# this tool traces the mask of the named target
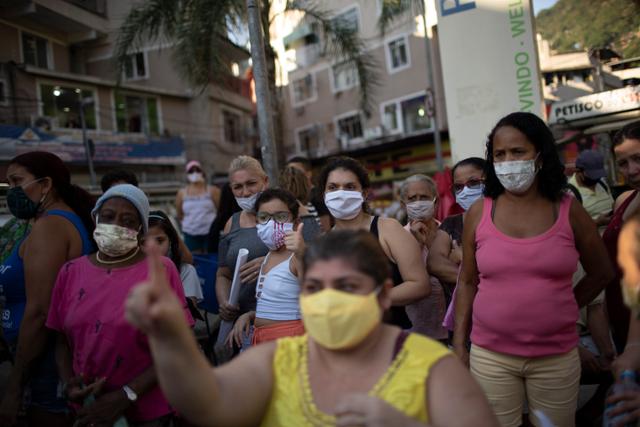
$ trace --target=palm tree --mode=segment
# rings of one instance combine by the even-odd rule
[[[224,54],[229,32],[237,25],[247,25],[247,12],[244,2],[236,0],[145,0],[132,7],[118,31],[115,55],[118,68],[118,75],[122,75],[128,55],[147,43],[160,41],[173,43],[173,61],[179,72],[194,87],[204,89],[212,82],[212,76],[223,76],[231,72]],[[319,1],[307,0],[287,0],[283,11],[274,11],[275,0],[260,0],[261,4],[262,37],[264,41],[273,111],[278,112],[281,104],[277,101],[275,72],[276,54],[270,43],[269,29],[272,17],[280,13],[303,12],[305,20],[316,23],[319,28],[324,54],[342,61],[351,61],[355,66],[359,78],[360,106],[367,116],[373,109],[372,95],[378,82],[376,62],[367,50],[357,31],[345,21],[333,18],[331,13],[321,7]],[[276,113],[275,117],[282,116]]]

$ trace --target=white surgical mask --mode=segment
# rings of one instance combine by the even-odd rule
[[[467,186],[464,187],[463,190],[456,194],[456,203],[466,211],[480,198],[483,196],[484,189],[484,185],[481,185],[475,188],[471,188]]]
[[[536,159],[531,160],[513,161],[507,161],[494,163],[494,169],[498,179],[504,188],[508,191],[515,194],[521,194],[529,190],[533,183],[537,172],[535,163]]]
[[[324,198],[325,204],[333,217],[342,220],[350,220],[356,217],[360,213],[364,199],[361,192],[356,191],[352,191],[339,190],[326,193]]]
[[[120,257],[129,253],[138,247],[138,231],[134,230],[114,224],[97,223],[94,231],[93,236],[100,251],[101,252],[111,257]]]
[[[192,172],[194,173],[189,173],[187,176],[187,178],[190,183],[194,183],[201,182],[204,180],[204,177],[202,173],[198,172]]]
[[[257,224],[257,233],[262,242],[271,250],[275,250],[279,249],[285,245],[284,239],[287,233],[293,230],[293,223],[278,223],[272,219],[264,224]]]
[[[255,204],[256,201],[259,196],[260,193],[256,193],[248,197],[235,197],[236,201],[242,210],[246,212],[254,212]]]
[[[428,220],[432,218],[434,214],[435,203],[435,199],[433,200],[422,200],[418,201],[410,202],[406,204],[407,215],[410,220]]]

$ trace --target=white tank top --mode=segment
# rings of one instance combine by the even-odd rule
[[[256,289],[256,297],[257,301],[256,314],[256,318],[281,321],[297,320],[301,319],[299,304],[299,296],[300,288],[298,279],[290,270],[290,261],[293,255],[284,261],[271,268],[266,275],[261,272],[264,266],[267,261],[270,254],[268,254],[263,262],[257,284]]]
[[[211,197],[208,186],[206,192],[201,194],[192,196],[187,194],[186,189],[182,204],[183,216],[181,224],[183,232],[192,235],[207,235],[214,220],[215,220],[217,213],[216,207]]]

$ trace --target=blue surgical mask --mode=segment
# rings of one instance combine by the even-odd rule
[[[473,203],[483,196],[484,185],[483,185],[472,188],[465,186],[462,191],[456,194],[456,201],[466,212],[473,204]]]

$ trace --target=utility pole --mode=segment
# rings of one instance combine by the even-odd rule
[[[248,13],[248,23],[251,47],[251,54],[253,65],[253,74],[255,82],[259,131],[263,166],[272,184],[276,184],[279,175],[278,158],[275,142],[275,136],[273,118],[271,112],[271,103],[267,71],[260,11],[260,0],[246,0],[246,4]]]
[[[431,42],[428,36],[427,15],[427,0],[422,0],[422,14],[424,34],[425,40],[426,56],[427,80],[428,84],[427,91],[426,102],[432,102],[432,106],[427,105],[427,111],[430,116],[434,129],[434,141],[436,156],[436,161],[439,172],[444,170],[444,165],[439,122],[437,112],[437,94],[434,79],[433,65],[431,57]]]
[[[95,188],[97,184],[96,181],[96,177],[93,165],[93,161],[90,148],[89,143],[87,136],[87,130],[85,117],[84,110],[85,105],[89,105],[93,103],[93,101],[91,98],[83,99],[81,93],[79,95],[80,118],[82,130],[82,138],[86,157],[90,175],[91,188]]]

